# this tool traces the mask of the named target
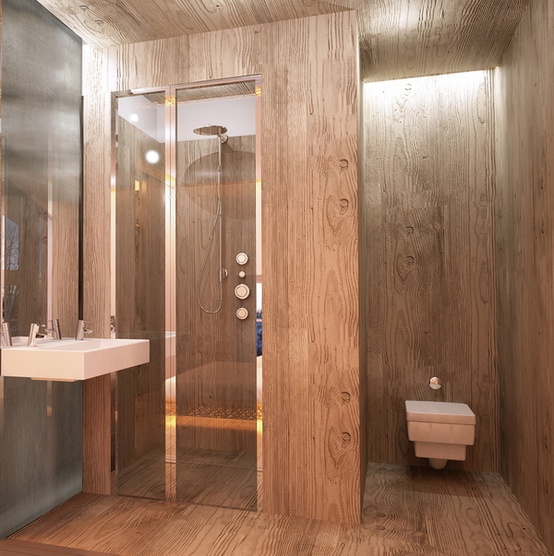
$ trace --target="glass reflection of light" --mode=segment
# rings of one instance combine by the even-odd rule
[[[160,156],[158,152],[154,150],[150,150],[146,152],[145,157],[146,161],[151,164],[155,164],[159,162],[160,158]]]

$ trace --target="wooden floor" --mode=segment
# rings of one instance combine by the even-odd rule
[[[188,503],[217,506],[251,511],[256,509],[257,495],[257,462],[255,453],[241,452],[228,452],[209,450],[192,449],[179,451],[176,462],[168,464],[163,452],[152,453],[138,460],[124,470],[119,472],[117,483],[117,493],[121,495],[156,500],[172,499],[182,503]],[[173,478],[175,484],[167,485],[167,474]],[[168,466],[173,466],[175,472],[165,473]],[[174,493],[168,495],[167,489]],[[211,478],[208,483],[206,477]]]
[[[15,534],[12,539],[48,544],[123,556],[207,556],[238,555],[243,556],[365,555],[426,555],[551,555],[517,502],[498,475],[390,466],[370,465],[363,511],[363,523],[358,527],[287,517],[272,516],[254,512],[201,506],[189,506],[130,498],[80,494]],[[40,553],[3,550],[0,542],[0,556]],[[49,556],[57,553],[43,552]]]

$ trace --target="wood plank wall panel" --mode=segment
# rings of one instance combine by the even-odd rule
[[[158,87],[189,82],[189,54],[188,37],[184,36],[168,40],[129,44],[109,49],[109,91],[124,91],[137,88],[146,88]]]
[[[502,406],[502,473],[550,548],[554,551],[554,498],[551,491],[554,480],[554,413],[553,409],[554,389],[552,362],[554,355],[554,300],[553,295],[554,231],[554,109],[552,105],[552,86],[554,79],[551,44],[554,28],[554,5],[548,0],[531,2],[496,77],[498,200],[497,211],[499,278],[499,345]]]
[[[343,11],[348,8],[343,0],[337,5],[333,2],[315,2],[311,0],[277,0],[261,3],[248,0],[228,0],[224,3],[208,2],[201,0],[189,0],[185,2],[169,2],[165,0],[128,0],[124,3],[119,2],[91,0],[38,0],[41,4],[53,13],[62,21],[85,38],[85,42],[99,48],[104,48],[109,46],[171,38],[178,36],[264,24],[285,19],[293,19]]]
[[[268,23],[347,10],[355,10],[360,33],[359,42],[362,78],[369,80],[379,80],[454,72],[495,67],[499,62],[529,0],[417,0],[330,0],[325,2],[309,0],[275,0],[261,3],[257,0],[228,0],[219,3],[194,0],[175,2],[164,0],[136,0],[116,3],[96,0],[38,0],[48,9],[83,38],[86,43],[101,48],[128,43],[133,43],[249,26],[253,27]],[[231,55],[241,52],[230,49]]]
[[[368,461],[368,445],[369,429],[367,417],[368,367],[368,323],[370,316],[367,310],[368,280],[363,270],[364,254],[369,252],[369,241],[368,234],[364,233],[364,228],[367,224],[368,214],[361,209],[368,206],[366,201],[367,189],[362,185],[365,184],[366,168],[365,152],[366,146],[366,135],[364,131],[364,105],[363,82],[360,76],[358,87],[358,147],[359,221],[359,254],[358,258],[359,274],[359,299],[360,315],[359,322],[360,330],[359,334],[360,342],[359,350],[360,362],[360,382],[359,386],[360,396],[360,443],[361,459],[360,464],[362,480],[360,484],[362,495],[365,489]]]
[[[385,0],[359,1],[350,0],[350,5],[357,5],[360,28],[360,53],[362,78],[367,81],[380,81],[406,77],[419,76],[492,68],[498,64],[529,0],[498,1],[489,0],[403,0],[392,2]]]
[[[253,75],[260,74],[267,66],[268,61],[264,55],[263,44],[269,27],[259,25],[224,31],[201,34],[189,37],[190,51],[190,82],[226,78],[241,75]],[[211,56],[205,56],[208,51]]]
[[[477,415],[476,441],[464,463],[452,462],[448,466],[480,471],[499,471],[498,399],[495,326],[496,322],[493,210],[494,192],[492,77],[487,71],[460,76],[440,76],[367,85],[364,90],[366,126],[366,174],[362,228],[367,249],[360,258],[364,280],[362,304],[367,326],[369,461],[426,465],[425,461],[415,457],[407,437],[404,404],[405,399],[467,402]],[[444,385],[436,392],[428,387],[431,376],[439,376]]]
[[[300,22],[286,22],[271,26],[264,42],[264,61],[270,61],[262,76],[262,123],[264,318],[264,507],[271,512],[339,520],[358,519],[357,499],[353,493],[359,488],[359,402],[357,276],[356,106],[355,51],[348,56],[349,44],[355,44],[355,25],[335,29],[336,18],[319,18]]]
[[[83,125],[84,147],[83,238],[83,317],[89,321],[95,337],[109,337],[110,301],[110,180],[111,129],[110,120],[111,100],[108,87],[108,70],[107,57],[101,52],[84,46],[83,57]],[[111,375],[106,375],[83,382],[83,491],[109,495],[111,488]]]
[[[262,136],[264,315],[264,488],[264,509],[270,512],[349,522],[360,520],[360,477],[357,242],[356,17],[351,12],[242,29],[190,37],[190,81],[258,73],[262,74]],[[137,56],[133,45],[111,50],[110,87],[121,89],[161,85],[152,81],[150,68],[160,63],[145,55]],[[186,82],[186,75],[173,75],[174,61],[161,49],[156,51],[170,83]],[[104,180],[103,187],[108,189],[108,163],[97,176],[85,174],[86,183]],[[136,82],[127,81],[125,68],[135,66]],[[109,136],[104,129],[96,138],[97,144],[109,144]],[[238,55],[232,49],[246,44],[253,52]],[[97,290],[110,288],[108,278],[96,285]],[[109,242],[103,239],[100,247],[107,257]],[[89,303],[94,302],[94,290],[88,290]],[[232,72],[218,57],[230,61]],[[161,43],[171,51],[172,40]],[[142,54],[147,54],[149,45],[142,45]],[[107,212],[102,220],[109,229]]]

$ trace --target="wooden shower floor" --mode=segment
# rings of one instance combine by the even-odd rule
[[[197,449],[178,452],[177,462],[164,463],[164,452],[148,454],[118,474],[117,491],[119,495],[158,500],[171,499],[181,503],[203,504],[252,511],[256,510],[258,474],[256,463],[256,454],[244,452],[227,452]]]
[[[259,503],[261,480],[261,421],[224,418],[181,416],[177,418],[169,416],[166,422],[167,450],[153,450],[117,473],[117,494],[140,498],[217,506],[236,509],[254,511]],[[252,445],[253,452],[229,448],[233,441],[223,442],[219,449],[204,447],[193,448],[180,445],[178,450],[176,439],[176,425],[181,433],[194,431],[194,444],[202,444],[202,437],[213,439],[213,435],[203,433],[218,430],[221,438],[230,438],[244,432]]]
[[[202,506],[189,506],[130,498],[80,494],[12,536],[16,539],[125,556],[215,556],[230,555],[245,556],[364,555],[426,555],[546,555],[550,554],[512,494],[498,475],[470,473],[384,465],[370,465],[363,506],[363,522],[359,527],[287,517],[265,515],[260,513]],[[4,551],[0,541],[0,556],[19,554]]]

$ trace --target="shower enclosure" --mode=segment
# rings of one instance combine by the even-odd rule
[[[113,333],[119,336],[150,339],[151,363],[118,373],[114,387],[113,429],[114,477],[118,494],[254,510],[258,503],[258,482],[260,467],[258,435],[261,431],[261,342],[260,185],[257,175],[255,128],[260,86],[252,79],[193,87],[171,87],[158,91],[140,91],[114,97],[115,153],[113,207]]]

